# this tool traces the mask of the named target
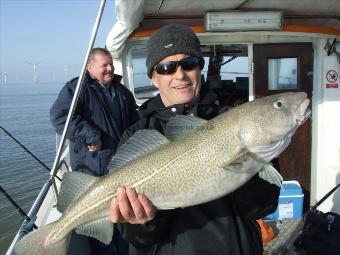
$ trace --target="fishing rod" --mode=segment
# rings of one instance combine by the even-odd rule
[[[29,223],[31,220],[31,219],[25,212],[12,198],[0,184],[0,188],[1,192],[11,203],[19,212]],[[32,225],[34,229],[35,229],[39,228],[33,223],[33,225]]]
[[[11,138],[19,145],[29,154],[39,163],[46,169],[50,172],[52,170],[38,158],[28,149],[21,143],[11,134],[4,128],[1,125],[0,128],[1,129]],[[55,175],[56,178],[60,181],[62,180],[57,176]]]

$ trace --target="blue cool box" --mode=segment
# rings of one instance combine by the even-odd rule
[[[285,181],[282,183],[282,187],[280,191],[279,203],[277,208],[275,212],[265,217],[264,220],[271,221],[276,220],[293,219],[297,219],[302,216],[303,202],[304,195],[301,188],[300,184],[296,181]]]

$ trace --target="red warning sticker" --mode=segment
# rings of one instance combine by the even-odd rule
[[[326,88],[338,88],[339,86],[339,84],[326,84]]]

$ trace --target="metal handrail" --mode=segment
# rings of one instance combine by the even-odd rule
[[[6,253],[8,255],[12,254],[15,244],[26,234],[30,231],[36,219],[37,212],[38,212],[51,186],[52,185],[55,196],[57,196],[57,191],[55,181],[55,177],[59,168],[60,163],[59,162],[62,155],[62,151],[66,140],[66,135],[68,131],[72,117],[74,113],[81,90],[86,72],[86,68],[91,49],[93,48],[94,43],[102,16],[106,1],[107,0],[101,0],[101,2],[93,28],[91,36],[85,58],[81,72],[72,101],[65,125],[58,148],[54,162],[52,168],[50,172],[50,176],[49,180],[45,183],[33,205],[28,213],[28,217],[31,221],[24,220],[24,221],[14,239],[11,245]]]
[[[6,253],[6,255],[11,255],[14,249],[15,244],[25,235],[31,230],[36,219],[36,215],[46,196],[48,192],[54,178],[53,176],[50,176],[49,180],[45,183],[38,196],[30,210],[27,217],[22,224],[19,230],[13,240],[9,248]]]

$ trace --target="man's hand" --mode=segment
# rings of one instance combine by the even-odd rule
[[[101,149],[101,147],[102,143],[100,139],[96,144],[87,146],[89,152],[93,152],[100,151]]]
[[[119,223],[128,222],[132,224],[143,224],[151,220],[156,216],[157,210],[148,198],[144,195],[136,193],[135,189],[127,187],[127,188],[123,187],[119,187],[117,191],[117,197],[113,198],[110,205],[109,212],[110,218],[113,223]]]

